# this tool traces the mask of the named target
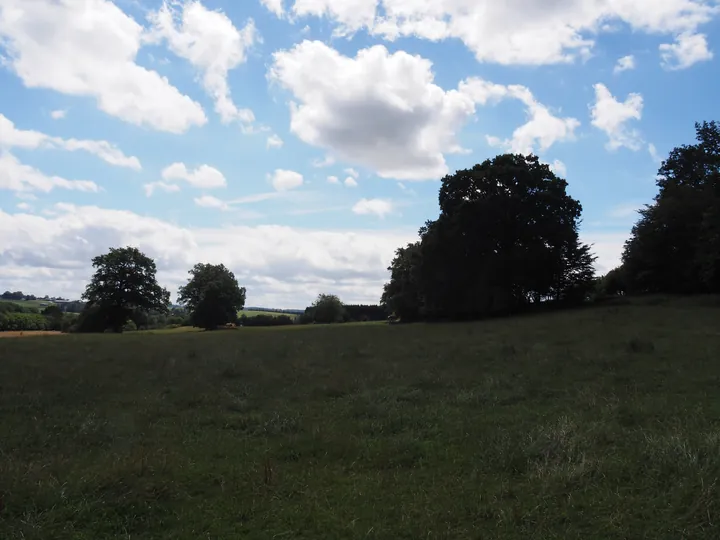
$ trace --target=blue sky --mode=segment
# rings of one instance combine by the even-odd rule
[[[195,262],[223,262],[235,272],[252,305],[303,307],[319,292],[335,292],[348,302],[377,302],[395,248],[415,239],[418,226],[437,215],[437,193],[441,176],[506,151],[534,152],[568,180],[570,193],[584,204],[582,238],[594,244],[600,272],[616,265],[637,210],[656,193],[654,179],[661,159],[676,145],[693,142],[695,121],[716,119],[720,73],[713,51],[718,46],[720,4],[714,0],[559,1],[517,0],[501,3],[484,0],[245,0],[171,1],[143,0],[0,0],[0,288],[78,297],[91,272],[90,258],[116,245],[136,245],[158,260],[160,282],[175,292]]]

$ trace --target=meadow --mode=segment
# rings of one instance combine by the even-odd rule
[[[657,298],[564,312],[457,324],[299,326],[211,332],[103,334],[0,340],[0,539],[420,539],[685,539],[720,538],[720,301],[711,298],[670,300]]]

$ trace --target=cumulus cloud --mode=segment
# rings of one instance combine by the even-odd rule
[[[282,192],[297,188],[303,184],[303,178],[302,174],[290,170],[276,169],[269,177],[271,184],[276,191]]]
[[[679,35],[674,43],[670,44],[661,44],[659,47],[662,65],[665,69],[672,70],[678,70],[685,69],[699,62],[712,60],[714,54],[709,50],[706,36],[703,34],[695,34],[686,32]]]
[[[284,143],[282,139],[278,136],[279,135],[274,134],[267,138],[267,140],[266,145],[268,149],[271,148],[278,148],[282,147]]]
[[[176,192],[180,191],[180,187],[176,184],[169,183],[160,181],[143,184],[143,188],[147,197],[152,196],[155,191],[160,190],[169,193]]]
[[[611,150],[615,150],[623,146],[635,151],[640,149],[642,145],[642,139],[638,131],[627,126],[628,121],[641,119],[643,106],[643,97],[637,93],[631,93],[624,102],[617,101],[605,85],[599,83],[594,85],[596,100],[591,109],[592,125],[606,133],[609,139],[606,147]]]
[[[176,162],[166,167],[162,172],[162,177],[164,181],[181,180],[186,181],[193,187],[209,189],[225,187],[227,182],[223,174],[215,168],[205,164],[201,165],[193,170],[188,169],[184,163],[180,162]]]
[[[624,71],[635,69],[636,65],[635,63],[635,59],[633,55],[628,55],[618,59],[613,71],[616,74],[620,73]]]
[[[335,36],[349,35],[364,28],[371,34],[390,40],[405,36],[413,36],[434,41],[452,38],[460,39],[475,55],[478,61],[505,64],[539,65],[566,62],[587,57],[591,52],[598,34],[611,31],[617,22],[627,24],[633,31],[671,35],[692,32],[717,14],[718,6],[711,0],[598,0],[591,2],[576,0],[562,0],[551,2],[543,0],[514,0],[507,2],[491,0],[330,0],[294,0],[290,9],[297,16],[311,16],[326,17],[336,23]]]
[[[50,113],[51,118],[58,120],[59,119],[63,119],[67,116],[67,111],[65,110],[55,110]]]
[[[339,178],[336,176],[328,176],[327,179],[328,183],[333,184],[339,184]]]
[[[456,91],[446,91],[435,84],[430,61],[401,51],[391,54],[383,45],[360,50],[354,58],[345,56],[321,42],[306,40],[289,50],[276,52],[269,73],[269,78],[290,91],[293,97],[291,105],[291,131],[306,143],[325,149],[349,162],[365,166],[374,170],[382,177],[412,180],[435,179],[447,174],[448,168],[443,154],[461,151],[455,140],[455,133],[475,111],[474,103],[468,96]]]
[[[653,161],[657,163],[661,163],[663,161],[662,158],[659,154],[654,144],[650,143],[648,145],[648,151]]]
[[[82,150],[95,155],[111,165],[131,168],[137,170],[141,170],[141,164],[137,157],[124,155],[115,145],[103,140],[92,140],[64,139],[60,137],[55,137],[33,130],[22,130],[17,128],[12,121],[0,113],[0,147],[9,148],[16,147],[28,149],[45,148],[58,148],[70,151]]]
[[[267,9],[279,17],[283,16],[285,12],[283,4],[283,0],[261,0],[261,2],[265,7]]]
[[[255,119],[253,112],[249,109],[239,109],[232,100],[227,79],[228,72],[247,60],[247,51],[259,38],[252,18],[239,31],[223,12],[207,10],[198,0],[186,0],[181,3],[164,0],[160,8],[150,13],[148,17],[154,29],[146,36],[146,40],[153,42],[166,41],[170,50],[187,61],[202,73],[202,82],[206,92],[215,100],[215,110],[220,116],[223,123],[239,122],[243,124],[251,124]]]
[[[344,185],[347,187],[353,188],[358,186],[358,184],[356,180],[352,176],[348,176],[344,181]]]
[[[228,204],[221,200],[213,196],[205,195],[194,199],[195,205],[208,208],[213,208],[223,210],[229,210]]]
[[[235,272],[240,284],[248,288],[248,302],[276,307],[302,307],[308,305],[320,291],[333,289],[348,303],[377,303],[387,276],[387,269],[396,248],[418,238],[415,230],[399,231],[372,230],[331,231],[275,226],[231,226],[219,228],[187,228],[125,210],[114,210],[95,207],[57,204],[51,217],[0,211],[0,281],[9,288],[44,294],[59,294],[74,298],[79,296],[91,274],[91,258],[107,251],[109,246],[133,245],[157,260],[159,281],[173,292],[187,280],[187,270],[198,262],[223,263]],[[240,238],[244,249],[236,249]]]
[[[373,215],[382,218],[392,212],[394,208],[391,201],[383,199],[369,199],[363,198],[353,206],[352,210],[355,214],[362,215]]]
[[[16,192],[25,192],[34,191],[47,193],[56,188],[88,192],[96,192],[100,189],[94,182],[82,180],[70,180],[57,176],[48,176],[36,168],[23,164],[13,155],[6,151],[0,150],[0,189],[8,190]]]
[[[575,140],[575,130],[581,125],[577,119],[570,117],[561,118],[556,116],[545,106],[537,101],[528,87],[520,85],[500,85],[478,78],[471,78],[460,83],[459,92],[469,96],[477,103],[483,105],[497,103],[504,99],[517,99],[525,105],[528,121],[514,130],[511,139],[502,139],[496,136],[486,136],[488,144],[515,153],[528,154],[549,149],[555,143]]]
[[[561,177],[565,177],[567,174],[567,168],[564,162],[556,159],[550,164],[550,168],[553,172]]]
[[[207,119],[200,105],[182,93],[156,72],[140,66],[135,61],[144,33],[144,28],[109,0],[59,1],[51,0],[3,0],[0,6],[0,46],[5,52],[5,63],[23,82],[26,87],[50,89],[64,94],[94,98],[99,109],[110,115],[130,123],[172,133],[183,133],[191,127],[205,124]]]

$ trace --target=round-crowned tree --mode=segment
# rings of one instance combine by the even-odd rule
[[[98,320],[94,327],[121,332],[134,311],[148,312],[152,310],[167,313],[169,305],[169,292],[158,284],[156,277],[157,268],[154,260],[133,247],[113,248],[106,254],[95,257],[91,262],[96,271],[81,298],[87,301],[86,311],[94,313]]]
[[[186,307],[190,313],[191,321],[194,326],[208,330],[212,330],[220,326],[237,320],[237,313],[245,306],[246,289],[239,286],[234,274],[222,264],[216,265],[198,263],[188,272],[191,276],[185,286],[180,287],[178,302]]]

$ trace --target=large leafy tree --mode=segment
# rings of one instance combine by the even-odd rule
[[[566,193],[567,182],[557,176],[535,156],[505,154],[444,178],[439,193],[440,214],[437,220],[428,223],[420,230],[421,242],[413,251],[399,251],[391,267],[391,282],[386,286],[383,301],[390,306],[400,306],[410,298],[423,317],[464,318],[518,310],[529,303],[544,300],[575,302],[583,300],[592,287],[594,257],[587,246],[580,243],[578,233],[581,204]]]
[[[397,249],[395,257],[388,268],[391,273],[390,281],[384,287],[381,303],[389,312],[393,313],[405,322],[415,321],[421,318],[422,312],[422,299],[419,280],[421,245],[419,241]]]
[[[99,322],[94,327],[108,327],[119,333],[135,311],[146,312],[152,310],[167,313],[169,305],[169,292],[158,284],[156,277],[156,265],[154,260],[133,247],[111,248],[107,254],[96,256],[92,261],[95,272],[82,297],[87,303],[87,309],[92,311]]]
[[[345,316],[345,308],[341,300],[337,295],[320,293],[311,306],[307,308],[304,316],[304,320],[324,324],[338,323],[343,321]]]
[[[633,228],[630,239],[626,243],[623,255],[623,267],[629,289],[634,292],[696,293],[720,291],[720,124],[713,121],[695,125],[697,144],[675,147],[659,169],[657,183],[659,190],[653,203],[640,211],[640,218]]]
[[[245,287],[240,287],[233,273],[222,264],[216,265],[198,263],[188,272],[191,276],[185,286],[180,287],[178,302],[186,306],[191,315],[191,319],[193,326],[211,330],[221,325],[237,321],[237,313],[245,306],[246,292]]]

